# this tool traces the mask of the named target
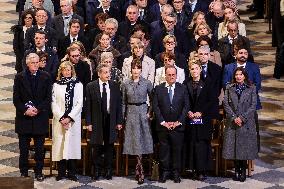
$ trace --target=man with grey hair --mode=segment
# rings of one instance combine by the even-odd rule
[[[84,35],[84,22],[82,17],[78,15],[73,12],[72,4],[72,0],[60,0],[60,5],[62,13],[58,15],[53,18],[51,26],[56,30],[58,37],[58,39],[60,39],[69,34],[69,23],[71,20],[72,19],[79,19],[80,25],[80,30],[79,35]]]
[[[219,114],[219,102],[218,98],[220,94],[222,85],[221,86],[222,76],[222,71],[220,66],[210,61],[209,60],[210,54],[210,50],[209,46],[205,45],[207,46],[200,46],[197,52],[198,53],[198,57],[202,65],[202,69],[201,78],[205,83],[205,85],[213,86],[212,87],[213,90],[214,88],[214,95],[211,96],[215,97],[212,100],[214,105],[211,111],[210,112],[210,118],[213,119],[218,118]]]
[[[105,28],[104,33],[108,34],[110,36],[111,40],[110,44],[122,54],[126,52],[127,50],[127,43],[125,38],[117,33],[118,27],[118,21],[114,18],[108,18],[105,22]],[[99,36],[97,35],[95,39],[95,41],[93,45],[93,48],[97,47],[99,44]]]
[[[120,84],[121,84],[123,77],[122,73],[119,69],[114,66],[113,67],[113,62],[114,58],[112,53],[110,52],[103,52],[101,55],[101,59],[100,64],[105,64],[109,66],[111,70],[110,71],[110,80],[114,81]]]
[[[176,48],[177,52],[184,54],[186,56],[188,56],[189,52],[189,44],[187,44],[187,36],[186,36],[184,31],[176,26],[177,20],[177,15],[173,12],[164,17],[163,22],[163,29],[154,31],[152,35],[152,41],[151,39],[152,49],[151,53],[152,57],[154,57],[159,53],[164,51],[165,49],[163,44],[163,40],[165,36],[170,34],[175,36],[177,40]]]
[[[44,177],[42,171],[44,163],[44,148],[45,136],[48,132],[49,126],[49,111],[51,100],[51,79],[48,73],[44,71],[39,70],[39,56],[35,53],[31,53],[27,55],[26,60],[27,69],[19,73],[15,76],[13,90],[13,103],[16,109],[15,126],[15,132],[18,134],[19,142],[20,155],[19,160],[19,166],[20,172],[22,177],[28,177],[28,173],[29,165],[28,161],[30,142],[33,137],[35,149],[35,157],[34,157],[36,164],[34,169],[35,173],[35,179],[38,181],[43,181]]]

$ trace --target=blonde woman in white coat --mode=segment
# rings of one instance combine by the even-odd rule
[[[141,42],[137,43],[139,44],[133,46],[132,51],[132,56],[129,57],[124,59],[122,70],[123,77],[123,81],[125,81],[132,78],[131,71],[131,64],[133,60],[133,59],[137,58],[141,60],[142,64],[142,71],[141,76],[146,79],[150,81],[153,85],[154,81],[155,73],[155,61],[146,55],[145,56],[144,49],[144,44]]]
[[[184,69],[180,68],[179,67],[175,65],[175,55],[173,53],[169,52],[164,52],[161,54],[161,58],[163,61],[165,66],[160,68],[156,69],[156,73],[154,86],[156,86],[164,82],[166,82],[165,77],[165,71],[166,67],[173,66],[176,68],[177,72],[177,77],[176,82],[183,83],[185,79],[185,74]]]
[[[71,180],[76,181],[78,180],[76,176],[76,159],[81,159],[81,114],[83,103],[83,86],[76,77],[75,71],[72,63],[68,61],[64,61],[60,66],[58,72],[57,81],[53,84],[52,103],[53,120],[52,127],[52,142],[53,140],[52,149],[52,161],[58,161],[58,175],[56,178],[57,181],[62,179],[66,176]],[[66,174],[66,168],[67,170],[67,175]]]

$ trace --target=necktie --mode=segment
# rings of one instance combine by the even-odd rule
[[[143,20],[144,14],[144,10],[140,10],[139,14],[140,20]]]
[[[65,16],[64,19],[69,19],[69,16]]]
[[[106,83],[103,83],[103,87],[102,98],[102,112],[105,114],[107,114],[107,96],[106,87]]]
[[[73,42],[76,41],[76,38],[73,38]]]
[[[168,96],[169,94],[170,103],[172,104],[173,95],[172,91],[173,93],[172,88],[172,86],[170,84],[169,89],[169,91]]]
[[[181,25],[181,13],[177,13],[177,24],[180,25]]]
[[[193,12],[192,8],[193,4],[189,2],[189,8],[190,12]]]
[[[202,65],[202,69],[203,79],[205,79],[207,74],[206,71],[206,65]]]
[[[40,29],[39,27],[39,30],[43,30],[42,26]]]

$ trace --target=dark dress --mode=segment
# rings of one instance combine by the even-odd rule
[[[209,117],[207,111],[212,105],[212,100],[209,87],[205,86],[204,81],[194,81],[190,80],[186,85],[189,94],[190,110],[188,110],[194,113],[197,112],[202,112],[202,124],[190,124],[191,120],[188,119],[186,130],[186,155],[187,153],[186,163],[188,163],[187,167],[192,170],[197,171],[207,171],[212,169],[211,148],[211,138],[212,128],[210,116]]]

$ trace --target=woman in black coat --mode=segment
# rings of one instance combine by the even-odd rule
[[[14,34],[13,45],[13,49],[16,56],[16,62],[15,69],[17,72],[18,73],[22,71],[22,61],[24,54],[24,45],[23,43],[25,38],[25,34],[28,28],[29,28],[33,25],[35,21],[35,17],[34,12],[30,10],[27,10],[22,13],[21,20],[22,25],[15,25],[11,27],[11,30]]]
[[[186,126],[186,148],[188,152],[186,154],[188,155],[187,159],[187,163],[189,163],[189,167],[193,173],[193,179],[202,180],[206,179],[205,175],[207,171],[211,170],[212,165],[211,152],[211,140],[212,128],[210,114],[209,112],[212,106],[212,94],[210,86],[205,85],[205,83],[201,80],[200,76],[202,71],[201,64],[199,60],[191,60],[189,64],[189,69],[191,77],[189,81],[186,84],[187,90],[188,90],[190,106],[188,114],[188,122]]]

